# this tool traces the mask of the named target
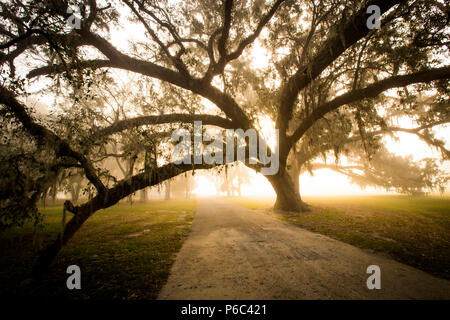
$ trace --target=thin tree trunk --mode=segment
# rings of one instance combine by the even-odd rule
[[[145,188],[140,191],[140,202],[142,203],[146,203],[148,199],[148,190],[149,189]],[[150,166],[150,161],[149,152],[146,150],[144,154],[144,169],[147,170]]]
[[[51,199],[52,197],[52,204],[54,205],[56,204],[56,200],[57,190],[56,185],[53,185],[52,190]]]
[[[191,191],[191,179],[188,175],[187,173],[184,174],[185,184],[185,197],[186,199],[190,199]]]
[[[227,194],[227,198],[228,197],[232,196],[232,193],[231,189],[229,177],[228,166],[225,166],[224,177],[224,181],[226,189]]]
[[[171,184],[169,180],[168,179],[165,183],[165,200],[170,200],[171,198],[171,190],[170,186]]]
[[[142,203],[146,203],[147,201],[147,189],[142,189],[140,193],[140,202]]]
[[[128,163],[128,167],[127,178],[131,178],[133,175],[134,170],[134,166],[136,161],[137,156],[136,155],[129,159]],[[128,202],[131,206],[133,202],[133,194],[130,194],[127,199]]]

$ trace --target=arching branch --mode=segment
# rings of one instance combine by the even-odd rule
[[[441,125],[450,123],[450,119],[447,120],[443,120],[432,123],[414,128],[410,128],[392,127],[393,126],[386,127],[380,130],[371,131],[366,133],[366,137],[373,137],[386,134],[391,134],[395,132],[403,132],[417,135],[420,138],[430,145],[432,145],[440,149],[441,153],[450,160],[450,152],[440,140],[436,141],[431,137],[425,136],[425,140],[420,136],[424,136],[421,131],[435,127]],[[332,146],[328,145],[322,145],[315,149],[311,150],[307,150],[303,149],[303,143],[298,153],[297,151],[295,160],[297,161],[298,166],[302,166],[308,161],[312,160],[320,154],[328,151],[332,149]],[[355,135],[344,139],[338,143],[341,148],[349,144],[361,141],[362,137],[359,135]]]
[[[100,129],[95,132],[90,139],[97,139],[132,128],[133,128],[145,125],[151,125],[171,123],[191,123],[194,121],[202,121],[202,125],[212,125],[228,129],[234,129],[239,128],[231,121],[219,116],[200,114],[165,114],[161,115],[157,115],[143,116],[119,121],[111,125],[111,126]]]

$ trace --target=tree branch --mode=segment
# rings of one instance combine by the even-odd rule
[[[97,130],[91,137],[90,139],[97,139],[132,128],[145,125],[150,125],[170,123],[176,123],[180,122],[185,123],[189,123],[195,121],[202,121],[202,124],[218,126],[224,128],[236,129],[237,127],[232,121],[218,116],[199,114],[164,114],[162,115],[154,115],[137,117],[135,118],[122,120],[115,123],[108,127]]]
[[[73,69],[82,68],[80,69],[91,68],[95,69],[99,68],[112,67],[120,68],[119,65],[109,60],[95,59],[97,60],[92,60],[82,61],[78,63],[74,64],[66,64],[68,70],[63,69],[65,66],[61,64],[56,64],[40,67],[32,70],[25,76],[29,79],[44,75],[48,75],[54,73],[60,73],[66,71],[69,71]]]
[[[89,160],[81,154],[73,150],[68,143],[60,138],[50,130],[34,122],[33,120],[26,111],[26,107],[16,100],[12,92],[0,85],[0,103],[5,105],[17,118],[21,123],[27,132],[39,140],[47,142],[55,151],[57,156],[68,156],[78,161],[83,167],[87,177],[91,183],[95,186],[99,193],[105,192],[106,188],[102,182],[98,177],[95,169]]]
[[[278,0],[271,8],[267,14],[263,16],[257,27],[253,33],[246,38],[240,42],[236,50],[229,54],[226,53],[226,48],[225,48],[227,37],[228,39],[229,25],[226,35],[226,39],[224,36],[223,28],[215,31],[211,36],[209,40],[208,46],[208,50],[210,59],[210,65],[204,77],[205,81],[209,82],[211,78],[215,75],[222,73],[227,63],[233,60],[238,58],[243,52],[245,48],[255,41],[261,32],[262,30],[271,19],[279,7],[285,0]],[[222,35],[219,41],[218,47],[220,55],[219,61],[215,63],[213,50],[212,48],[215,37],[222,31]],[[230,20],[231,18],[231,12],[230,14]],[[221,45],[223,47],[221,50]]]
[[[122,53],[118,50],[105,39],[87,30],[79,30],[80,34],[86,42],[95,47],[108,58],[115,68],[118,68],[138,73],[164,81],[192,91],[194,86],[192,82],[193,78],[188,78],[180,73],[158,65],[151,62],[134,58]]]
[[[294,104],[298,94],[305,87],[334,61],[348,48],[367,35],[371,31],[366,27],[367,19],[367,8],[371,5],[376,5],[380,7],[382,15],[397,4],[405,1],[403,0],[375,0],[368,3],[352,17],[348,18],[344,16],[341,21],[345,24],[340,34],[335,34],[326,41],[310,63],[302,65],[281,89],[281,97],[277,122],[277,126],[280,130],[280,135],[284,134],[288,127],[288,123],[292,116]]]
[[[315,122],[326,114],[346,104],[363,99],[370,98],[374,98],[382,92],[388,89],[398,87],[403,87],[411,84],[425,82],[450,78],[450,66],[426,70],[406,75],[393,76],[389,78],[374,83],[365,88],[351,91],[336,98],[316,108],[310,115],[306,117],[300,125],[295,131],[292,136],[288,136],[288,144],[290,147],[302,137],[303,135]]]
[[[226,44],[228,40],[230,28],[231,28],[231,19],[233,4],[233,0],[225,0],[224,6],[223,25],[221,29],[221,37],[219,38],[218,45],[218,50],[220,54],[221,58],[225,58],[227,55]]]
[[[420,131],[434,127],[440,125],[450,123],[450,119],[448,119],[421,126],[413,128],[387,127],[377,131],[366,132],[366,136],[374,137],[379,135],[392,133],[395,132],[402,132],[419,135]],[[329,145],[321,146],[314,150],[310,150],[306,151],[303,144],[299,152],[296,153],[296,159],[298,166],[302,167],[304,163],[315,158],[321,153],[325,152],[333,148]],[[341,148],[345,145],[356,142],[361,141],[362,137],[359,135],[355,135],[344,139],[338,143]],[[430,143],[426,140],[424,141],[437,147],[441,150],[442,154],[450,158],[450,151],[446,149],[444,145],[443,145],[438,142],[434,143]]]

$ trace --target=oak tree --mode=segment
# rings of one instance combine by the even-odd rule
[[[140,156],[150,149],[150,143],[129,148],[128,173],[115,181],[97,158],[101,155],[107,157],[119,137],[132,139],[118,145],[131,146],[133,141],[153,140],[150,131],[158,127],[162,133],[183,125],[189,128],[196,119],[205,125],[234,129],[255,129],[265,146],[271,145],[262,124],[262,118],[270,118],[278,131],[279,169],[275,175],[265,175],[277,194],[275,208],[300,212],[308,209],[299,194],[298,174],[306,168],[312,169],[318,157],[360,156],[365,172],[384,170],[379,164],[385,154],[380,137],[403,130],[410,131],[441,151],[448,160],[445,142],[435,138],[432,128],[450,122],[448,102],[450,70],[448,63],[449,29],[449,5],[437,0],[367,0],[362,1],[310,0],[194,0],[190,1],[92,0],[85,1],[45,0],[1,1],[0,24],[0,61],[2,76],[0,91],[1,114],[7,147],[0,150],[11,168],[5,182],[16,186],[10,193],[2,194],[2,216],[17,214],[19,198],[27,199],[24,207],[37,209],[34,204],[49,182],[62,170],[80,169],[92,188],[92,195],[86,203],[75,205],[66,201],[64,208],[74,214],[58,238],[45,249],[35,265],[34,274],[39,274],[46,269],[61,248],[94,212],[113,205],[141,189],[159,184],[184,172],[215,167],[216,163],[148,165],[144,157],[139,171],[132,170]],[[23,99],[47,79],[47,88],[58,97],[68,90],[73,93],[73,109],[83,102],[76,93],[89,91],[94,78],[117,69],[125,78],[133,74],[152,87],[140,90],[136,100],[128,102],[129,114],[120,114],[109,122],[100,120],[102,113],[81,113],[64,127],[34,113]],[[431,179],[439,172],[429,165],[427,174],[418,177],[434,188],[441,180]],[[393,121],[404,117],[411,119],[417,126],[413,128],[398,128]],[[379,29],[367,22],[373,18],[373,5],[380,12]],[[24,146],[15,149],[17,157],[10,150],[19,134]],[[264,163],[246,164],[259,173]],[[216,109],[209,111],[201,105],[207,100]],[[383,179],[388,176],[374,173],[371,178]],[[63,114],[56,114],[56,119],[68,120]],[[117,42],[117,35],[131,40]],[[261,54],[269,57],[261,63]],[[396,188],[397,182],[385,182]],[[350,168],[339,168],[350,174]]]

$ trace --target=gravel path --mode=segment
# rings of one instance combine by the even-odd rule
[[[450,281],[437,278],[414,268],[316,233],[310,232],[263,213],[253,211],[231,203],[215,199],[206,198],[198,200],[198,207],[193,223],[191,233],[178,254],[167,283],[159,294],[159,299],[450,299]],[[365,272],[369,265],[378,265],[381,270],[381,289],[369,290],[365,284],[370,275]]]

